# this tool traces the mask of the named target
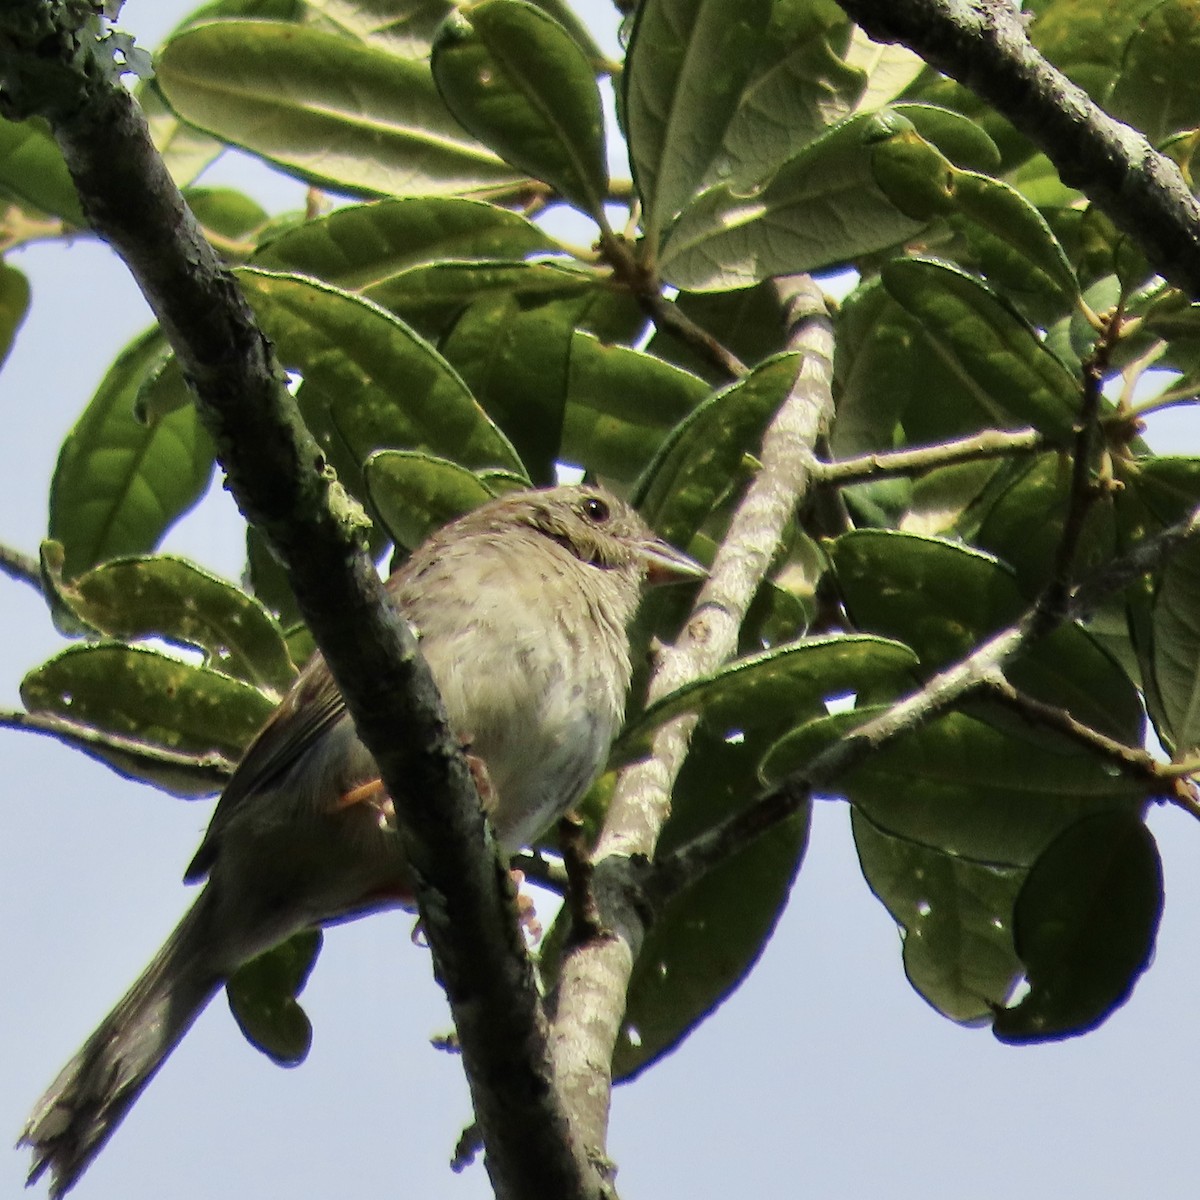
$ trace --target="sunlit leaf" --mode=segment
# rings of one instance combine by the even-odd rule
[[[325,32],[287,22],[229,20],[193,27],[166,42],[157,61],[158,85],[176,112],[192,124],[279,165],[307,180],[351,193],[374,195],[467,194],[512,184],[519,178],[508,166],[464,133],[439,98],[426,65]]]

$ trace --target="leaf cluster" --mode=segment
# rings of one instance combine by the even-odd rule
[[[1141,414],[1196,397],[1200,316],[1000,115],[902,49],[874,45],[828,0],[647,0],[636,9],[623,62],[610,61],[565,1],[216,0],[168,38],[139,91],[158,147],[289,371],[300,410],[338,477],[371,517],[376,556],[403,555],[442,522],[509,488],[549,483],[570,467],[631,497],[660,532],[703,560],[721,543],[770,424],[806,363],[790,346],[777,278],[803,273],[854,282],[834,317],[833,412],[816,470],[741,634],[744,657],[643,710],[638,699],[586,815],[599,825],[616,767],[645,753],[653,729],[682,712],[700,719],[661,845],[664,855],[712,829],[1011,625],[1031,606],[1110,566],[1200,505],[1200,459],[1154,456],[1138,436]],[[1151,956],[1163,891],[1156,846],[1142,821],[1149,801],[1187,798],[1189,765],[1200,747],[1200,549],[1188,542],[1162,565],[1024,649],[1006,668],[1007,702],[986,690],[894,740],[826,788],[850,804],[864,879],[902,928],[907,978],[939,1012],[1016,1042],[1089,1030],[1124,1001]],[[283,577],[252,530],[240,586],[161,551],[174,523],[206,493],[215,456],[162,331],[150,329],[118,354],[63,445],[53,479],[40,585],[59,628],[76,642],[26,676],[21,695],[29,711],[122,739],[106,758],[119,771],[181,790],[178,753],[235,758],[312,648]],[[808,837],[806,808],[692,881],[658,915],[635,971],[614,1074],[630,1078],[679,1042],[752,969],[784,906]],[[1195,16],[1184,0],[1092,6],[1047,0],[1034,5],[1033,42],[1095,97],[1189,166],[1200,116]],[[55,143],[39,124],[0,122],[0,249],[81,230],[84,219]],[[230,994],[246,1034],[284,1061],[304,1056],[309,1028],[293,1002],[317,950],[311,942],[236,980]],[[201,170],[232,146],[323,192],[304,212],[270,216],[245,195],[196,183]],[[20,271],[0,267],[0,352],[15,338],[30,297]],[[674,636],[684,611],[678,595],[655,597],[642,618],[642,646]],[[1170,763],[1133,769],[1151,728]],[[558,928],[542,950],[547,979],[566,935]],[[567,241],[564,211],[590,244]]]

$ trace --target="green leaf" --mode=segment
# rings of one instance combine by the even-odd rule
[[[708,384],[700,378],[641,351],[618,345],[608,345],[588,333],[576,333],[571,342],[561,457],[605,477],[631,483],[648,462],[670,429],[691,412],[710,391]]]
[[[799,151],[762,187],[747,195],[721,184],[704,192],[685,209],[664,240],[659,263],[664,280],[690,291],[724,290],[751,285],[776,274],[818,271],[890,247],[914,235],[923,225],[897,208],[875,180],[874,154],[894,139],[915,137],[911,122],[891,112],[852,118]]]
[[[759,959],[781,913],[802,860],[808,837],[810,806],[712,870],[665,905],[648,930],[633,969],[621,1031],[613,1057],[613,1081],[628,1081],[670,1052],[735,990]],[[682,778],[674,793],[674,803],[686,807],[704,798],[698,807],[713,815],[729,812],[728,801],[718,809],[729,781],[711,774],[698,786]],[[664,830],[661,849],[669,852],[683,832],[673,833],[671,821]],[[740,798],[752,795],[752,768],[738,790]],[[700,749],[699,760],[711,770],[713,760]]]
[[[372,454],[365,463],[364,472],[369,497],[391,537],[398,545],[411,550],[420,545],[430,533],[488,500],[495,494],[479,476],[454,462],[408,451],[383,450]]]
[[[519,177],[493,154],[464,134],[439,99],[427,66],[332,34],[284,22],[231,20],[193,27],[166,42],[157,62],[158,85],[175,111],[191,124],[277,164],[304,179],[342,191],[371,195],[465,194],[514,184]]]
[[[855,628],[906,642],[920,656],[923,674],[930,675],[969,654],[986,638],[1015,622],[1028,607],[1010,571],[990,557],[950,541],[891,531],[863,530],[843,535],[831,548],[838,583]],[[1080,720],[1132,746],[1140,746],[1143,735],[1142,703],[1124,671],[1078,626],[1066,625],[1043,639],[1005,669],[1012,682],[1044,702],[1064,708]]]
[[[603,112],[592,66],[575,39],[550,15],[523,0],[482,0],[465,13],[455,11],[442,27],[433,45],[432,74],[443,99],[463,127],[523,172],[548,183],[583,210],[601,219],[608,187]]]
[[[476,467],[496,467],[522,473],[522,465],[511,445],[474,400],[464,382],[436,350],[395,317],[365,299],[304,278],[244,269],[238,271],[239,280],[283,364],[303,374],[305,390],[321,395],[318,408],[326,413],[325,444],[334,429],[360,465],[372,451],[382,448],[420,449]]]
[[[191,187],[184,191],[185,199],[202,226],[228,239],[242,239],[248,237],[267,224],[270,216],[259,204],[248,196],[232,188],[215,188]]]
[[[889,261],[882,269],[882,280],[889,293],[921,323],[930,349],[943,360],[1003,427],[1029,424],[1051,437],[1069,438],[1080,407],[1081,383],[1044,347],[1035,330],[983,284],[960,271],[933,260],[909,259]]]
[[[972,862],[893,835],[875,826],[860,808],[852,809],[852,823],[860,865],[868,884],[902,929],[904,970],[911,984],[935,1009],[952,1020],[969,1025],[991,1019],[994,1009],[1006,1001],[1023,969],[1012,942],[1011,912],[1025,871]]]
[[[1177,548],[1164,566],[1152,603],[1152,669],[1160,707],[1156,717],[1175,761],[1185,761],[1195,756],[1200,747],[1200,548],[1193,540]]]
[[[655,730],[671,719],[689,713],[698,714],[706,726],[723,738],[736,740],[765,731],[778,734],[822,711],[827,700],[858,692],[865,697],[893,696],[910,683],[916,662],[912,651],[900,643],[872,636],[835,636],[808,639],[736,661],[686,685],[652,704],[622,734],[613,753],[619,761],[631,761],[647,750]]]
[[[759,455],[764,428],[794,387],[804,356],[788,354],[767,361],[748,375],[704,402],[671,432],[633,490],[632,501],[661,535],[673,544],[687,546],[736,476],[746,454]]]
[[[21,685],[21,699],[30,712],[55,714],[104,730],[177,750],[199,753],[216,750],[237,758],[275,707],[274,698],[242,681],[208,667],[196,666],[153,650],[116,643],[73,645],[26,675]]]
[[[393,298],[406,292],[394,283],[416,268],[450,260],[520,260],[531,254],[556,252],[556,241],[518,213],[475,200],[444,197],[412,197],[346,207],[283,232],[267,242],[252,256],[251,265],[268,270],[310,275],[348,291],[360,293],[393,310]]]
[[[0,261],[0,367],[6,361],[18,332],[24,321],[29,309],[30,291],[28,280],[21,271]]]
[[[1108,97],[1107,108],[1114,116],[1141,129],[1152,143],[1157,144],[1176,131],[1194,129],[1200,122],[1200,80],[1193,68],[1200,55],[1200,10],[1189,0],[1173,3],[1161,3],[1143,17],[1122,53],[1118,73]]]
[[[186,188],[224,152],[225,146],[222,142],[184,122],[173,112],[151,80],[137,88],[136,94],[150,130],[151,138],[178,187]]]
[[[734,187],[748,186],[769,176],[801,146],[806,145],[859,108],[870,78],[862,68],[843,60],[841,53],[853,27],[837,5],[815,3],[771,5],[770,24],[758,44],[758,51],[716,156],[709,161],[703,186],[722,182]]]
[[[240,967],[226,984],[226,993],[231,1012],[246,1039],[279,1066],[296,1066],[307,1057],[312,1038],[311,1023],[296,998],[303,990],[321,949],[323,936],[318,929],[298,934]]]
[[[964,237],[973,261],[996,288],[1020,305],[1044,316],[1070,308],[1080,296],[1080,286],[1063,248],[1040,213],[1014,188],[989,176],[960,171],[954,178],[953,189],[956,212],[950,223]]]
[[[59,148],[42,120],[33,119],[17,123],[0,118],[0,189],[42,212],[60,217],[74,228],[87,229],[88,223],[82,212],[74,185]]]
[[[1016,1006],[996,1012],[994,1032],[1001,1041],[1021,1043],[1078,1035],[1096,1027],[1126,1001],[1151,960],[1163,904],[1162,868],[1154,838],[1134,813],[1112,812],[1089,816],[1064,831],[1039,858],[1019,894],[1014,911],[1014,938],[1028,978],[1029,991]]]
[[[611,319],[624,327],[634,303],[626,294],[597,291],[580,296],[548,301],[502,293],[479,300],[467,310],[441,344],[444,354],[458,369],[484,408],[513,439],[531,478],[542,485],[554,481],[556,464],[563,456],[563,431],[574,340],[577,328],[605,327]],[[586,459],[576,459],[595,469],[597,465]],[[640,325],[640,314],[633,318]]]
[[[1062,738],[1043,738],[1023,725],[1001,730],[961,713],[952,713],[890,741],[824,789],[846,796],[879,830],[944,853],[994,866],[1028,867],[1060,831],[1087,815],[1108,810],[1137,811],[1143,803],[1143,785],[1113,771],[1109,760]],[[804,771],[817,755],[883,709],[868,708],[817,718],[786,735],[770,749],[760,768],[770,784]]]
[[[1060,454],[1048,453],[1020,465],[1012,474],[1012,481],[987,509],[973,544],[1000,557],[1015,570],[1021,592],[1032,600],[1049,581],[1055,568],[1071,491],[1071,461]],[[1100,495],[1088,507],[1080,534],[1075,565],[1077,578],[1109,562],[1117,551],[1113,496]]]
[[[848,65],[866,74],[866,85],[856,105],[857,111],[866,112],[879,108],[903,94],[926,69],[924,61],[906,47],[896,44],[883,44],[873,41],[857,27],[853,27],[845,58]]]
[[[318,28],[327,29],[369,44],[373,44],[405,58],[419,59],[428,57],[436,32],[447,15],[455,11],[455,5],[449,0],[405,0],[402,4],[395,0],[305,0],[309,18]]]
[[[647,231],[652,247],[672,218],[692,201],[721,146],[772,13],[769,0],[749,0],[732,9],[720,0],[646,0],[637,10],[623,79],[624,109],[634,176],[642,199]]]
[[[204,650],[209,665],[263,689],[287,690],[296,675],[278,625],[261,604],[229,583],[187,561],[169,556],[120,559],[91,569],[62,591],[76,616],[104,634],[123,639],[138,639],[157,636]]]
[[[198,501],[208,487],[214,464],[212,444],[190,404],[166,415],[150,428],[140,423],[133,415],[134,400],[144,381],[162,362],[169,351],[162,334],[155,328],[136,339],[120,354],[62,447],[51,484],[49,536],[63,544],[66,553],[65,572],[69,579],[105,559],[153,550],[172,523]]]

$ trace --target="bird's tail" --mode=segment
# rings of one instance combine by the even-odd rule
[[[206,952],[204,928],[210,910],[203,893],[141,976],[62,1071],[36,1105],[17,1144],[30,1146],[34,1155],[27,1183],[33,1183],[48,1167],[51,1173],[50,1195],[56,1200],[71,1188],[114,1131],[138,1096],[224,981]]]

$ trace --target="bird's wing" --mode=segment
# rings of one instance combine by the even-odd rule
[[[344,701],[323,661],[317,655],[248,747],[220,798],[202,842],[184,875],[185,882],[195,882],[208,873],[217,855],[222,833],[247,800],[267,790],[346,715]]]

